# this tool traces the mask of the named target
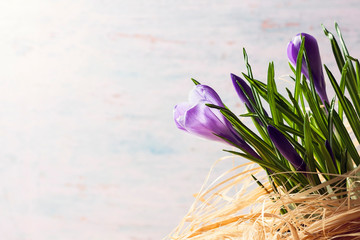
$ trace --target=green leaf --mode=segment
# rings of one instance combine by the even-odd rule
[[[348,172],[348,167],[347,169],[349,159],[348,156],[347,149],[344,149],[344,151],[341,151],[341,157],[340,161],[341,165],[340,163],[341,170],[340,174],[344,174]]]
[[[335,23],[335,28],[337,32],[340,39],[340,43],[342,47],[343,53],[345,57],[346,62],[348,62],[347,68],[347,72],[346,87],[348,90],[356,111],[359,116],[360,116],[360,99],[358,94],[358,90],[359,88],[357,85],[357,80],[354,68],[352,63],[350,60],[350,56],[342,36],[342,34],[339,27],[337,23]],[[340,70],[343,71],[344,67]]]
[[[282,115],[282,117],[289,123],[287,124],[292,124],[293,122],[301,126],[303,125],[303,121],[302,120],[297,114],[293,112],[293,106],[281,95],[277,93],[276,95],[275,93],[275,99],[277,106],[278,110]],[[262,83],[259,81],[254,79],[250,79],[247,75],[243,74],[244,78],[257,89],[258,92],[261,96],[263,98],[268,102],[268,97],[267,88],[266,84]]]
[[[252,174],[251,175],[252,177],[255,182],[269,194],[270,194],[270,193],[264,185]]]
[[[336,132],[339,136],[339,138],[343,144],[343,147],[347,149],[348,152],[356,164],[359,165],[360,163],[360,157],[358,153],[348,132],[348,131],[344,125],[342,119],[340,119],[339,115],[338,115],[335,110],[333,113],[333,121],[335,128],[337,131]]]
[[[295,98],[293,96],[289,89],[286,88],[286,90],[290,99],[293,104],[294,108],[296,111],[296,112],[301,119],[301,120],[305,118],[304,117],[299,105]],[[300,84],[299,89],[301,86]]]
[[[333,146],[333,116],[334,112],[335,100],[333,99],[331,103],[330,110],[329,108],[328,123],[328,131],[329,133],[328,140],[330,144],[330,146]]]
[[[226,108],[216,105],[208,103],[206,104],[205,105],[211,108],[218,109],[219,110],[226,109]]]
[[[308,114],[305,114],[304,121],[304,142],[306,151],[306,155],[305,157],[307,164],[309,167],[309,171],[315,173],[317,172],[316,169],[315,161],[314,156],[313,142],[312,138],[312,134],[309,117]],[[311,174],[310,177],[311,177],[311,181],[313,185],[317,185],[321,183],[321,182],[317,174]]]
[[[249,77],[252,78],[253,78],[251,67],[248,61],[248,56],[246,51],[244,47],[243,50],[244,61],[247,68]]]
[[[250,117],[255,118],[259,116],[257,114],[252,112],[248,112],[248,113],[241,114],[238,116],[243,117]]]
[[[336,174],[338,173],[336,168],[333,162],[332,158],[330,154],[325,146],[325,144],[321,144],[320,146],[320,150],[322,154],[322,157],[321,162],[322,160],[325,164],[327,172],[324,173],[329,173]],[[332,178],[330,175],[330,179]]]
[[[259,148],[258,154],[262,150],[268,152],[272,155],[273,155],[272,151],[272,147],[265,142],[259,137],[244,124],[229,110],[224,108],[219,111],[224,115],[224,116],[240,133],[244,140],[251,144],[254,148]]]
[[[354,134],[359,142],[360,142],[360,121],[356,112],[352,104],[341,92],[340,88],[336,82],[332,74],[329,69],[325,66],[326,71],[329,77],[331,83],[339,100],[339,102],[342,106],[344,110],[346,116],[352,129]]]
[[[294,75],[296,74],[296,70],[295,69],[289,61],[288,64],[290,68]],[[295,79],[291,77],[294,81],[295,81]]]
[[[199,82],[193,78],[191,78],[191,79],[195,85],[200,85],[200,82]]]
[[[308,114],[305,114],[304,123],[304,140],[306,152],[306,155],[308,162],[307,162],[309,166],[311,172],[316,172],[315,165],[314,166],[315,159],[314,161],[313,151],[312,136],[311,131],[310,122]]]
[[[348,56],[348,60],[349,59],[355,62],[356,78],[356,83],[358,92],[360,95],[360,67],[359,60],[350,56]]]
[[[241,89],[248,100],[251,106],[254,110],[259,119],[265,126],[268,125],[266,121],[265,113],[261,103],[261,101],[257,92],[256,89],[251,86],[251,88],[255,101],[254,103],[253,99],[248,95],[248,93],[239,82],[238,85]]]
[[[331,45],[333,53],[334,56],[338,66],[340,72],[341,72],[343,67],[345,63],[344,59],[338,44],[333,34],[327,30],[324,26],[323,24],[322,27],[326,36],[329,38]]]
[[[283,168],[271,163],[264,161],[261,159],[256,158],[248,154],[241,153],[236,151],[229,150],[225,150],[225,148],[223,151],[231,153],[242,157],[250,160],[256,163],[265,168],[271,169],[271,170],[276,172],[289,171],[289,169],[283,169]]]
[[[300,87],[301,81],[301,73],[303,56],[304,50],[305,39],[306,38],[302,37],[302,41],[299,50],[296,62],[296,66],[295,75],[296,76],[295,81],[295,88],[294,93],[296,102],[298,101],[301,89]]]
[[[346,62],[346,63],[343,67],[341,76],[340,85],[340,91],[343,96],[345,93],[345,87],[347,76],[346,78],[347,74],[347,66],[348,62]],[[340,118],[343,119],[343,108],[341,104],[338,104],[338,110]]]
[[[269,63],[268,72],[267,85],[268,97],[268,101],[269,105],[272,115],[273,120],[275,125],[277,125],[280,123],[278,122],[283,122],[282,119],[281,113],[282,112],[278,111],[276,102],[275,97],[276,93],[277,95],[277,90],[275,81],[274,77],[274,67],[273,63]]]
[[[328,136],[327,122],[325,117],[324,116],[324,112],[320,107],[317,98],[317,94],[312,91],[316,91],[314,89],[310,90],[308,85],[306,81],[303,81],[302,85],[303,89],[304,95],[313,114],[313,118],[317,125],[319,131],[320,129],[321,134],[325,136]],[[313,129],[316,130],[316,128]]]
[[[342,34],[338,24],[335,21],[335,28],[340,39],[340,43],[342,47],[343,52],[346,59],[349,55],[349,53],[346,46],[345,42],[344,42]],[[349,65],[351,76],[352,79],[355,80],[355,73],[354,68],[352,64]]]

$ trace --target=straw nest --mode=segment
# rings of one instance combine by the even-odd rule
[[[319,186],[296,191],[285,192],[282,187],[278,187],[278,192],[273,192],[263,170],[253,163],[247,163],[232,168],[210,183],[208,177],[199,193],[195,195],[195,200],[189,211],[174,231],[166,239],[178,240],[219,239],[252,239],[256,240],[271,239],[304,239],[308,240],[321,239],[360,239],[360,200],[359,195],[360,189],[356,170],[346,176],[336,176],[330,181],[326,182]],[[316,192],[321,188],[327,188],[329,193],[324,196]],[[263,187],[258,185],[251,175],[255,176],[262,183]],[[339,181],[346,181],[345,188],[338,187]],[[279,213],[282,208],[283,213]]]

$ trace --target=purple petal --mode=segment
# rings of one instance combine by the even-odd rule
[[[290,143],[281,132],[274,127],[270,125],[267,128],[271,140],[282,155],[294,166],[296,170],[302,171],[306,171],[306,164]]]
[[[293,39],[291,42],[289,42],[287,49],[287,54],[290,61],[294,66],[295,68],[298,54],[300,49],[302,39],[300,34],[297,34]],[[301,70],[302,74],[303,73],[308,80],[309,78],[308,69],[307,69],[304,56],[303,55]]]
[[[235,89],[238,95],[242,102],[246,104],[249,109],[253,112],[254,112],[254,110],[250,102],[246,96],[246,95],[247,94],[253,102],[255,102],[255,100],[250,87],[247,85],[245,81],[236,75],[231,73],[231,78]],[[239,85],[240,84],[246,93],[245,94]]]
[[[287,50],[288,57],[291,63],[296,67],[296,61],[298,53],[300,49],[301,41],[301,37],[303,36],[305,40],[304,48],[305,48],[307,54],[312,76],[314,83],[315,88],[320,97],[323,102],[329,102],[326,92],[326,88],[320,55],[319,48],[316,39],[310,35],[305,33],[301,33],[296,35],[293,39],[288,45]],[[305,60],[303,58],[302,64],[302,68],[301,70],[307,79],[309,79],[309,72],[308,72]]]
[[[238,146],[246,152],[259,159],[260,159],[259,155],[248,145],[234,129],[230,122],[224,117],[218,109],[211,108],[205,105],[209,103],[224,107],[223,103],[217,93],[210,87],[203,85],[198,85],[194,87],[189,96],[189,103],[182,103],[175,106],[174,111],[174,119],[177,126],[180,129],[201,137],[213,140],[224,142],[230,145],[229,141],[232,143],[231,145]]]
[[[219,106],[224,107],[224,105],[221,100],[218,94],[210,87],[205,85],[200,85],[201,84],[194,86],[194,87],[190,93],[189,96],[189,100],[190,104],[195,104],[199,102],[200,101],[206,101],[209,103]]]
[[[185,119],[184,126],[187,131],[196,135],[213,140],[222,141],[219,137],[215,136],[214,133],[223,137],[227,138],[232,135],[229,130],[227,125],[223,122],[214,114],[213,109],[211,109],[205,105],[208,102],[202,101],[197,104],[189,109],[185,114]]]
[[[236,75],[231,73],[231,78],[235,89],[238,95],[242,102],[246,104],[246,105],[250,110],[250,111],[254,113],[255,111],[250,102],[246,96],[246,95],[247,94],[252,101],[255,102],[255,101],[251,88],[247,85],[245,81]],[[262,126],[263,126],[262,122],[258,119],[256,119],[258,123]],[[267,113],[264,109],[264,113],[267,117],[268,115]],[[239,84],[241,85],[244,90],[244,91],[240,88]],[[246,93],[246,94],[243,92],[245,91]]]
[[[185,102],[178,104],[174,107],[173,114],[175,123],[178,128],[182,130],[187,131],[184,126],[184,116],[186,112],[191,106],[189,103]]]
[[[213,104],[222,107],[224,107],[224,105],[218,94],[211,87],[204,85],[196,85],[192,90],[189,95],[189,102],[194,105],[200,102],[205,102],[208,104]],[[220,111],[215,109],[211,109],[211,110],[217,117],[220,121],[224,123],[230,127],[230,124],[221,113]]]

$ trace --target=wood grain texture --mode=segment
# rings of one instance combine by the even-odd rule
[[[242,46],[247,48],[256,78],[264,79],[269,60],[275,62],[276,76],[283,90],[287,82],[288,68],[285,49],[288,42],[297,32],[308,32],[318,38],[324,64],[335,70],[335,64],[331,56],[331,48],[320,27],[321,22],[334,32],[333,21],[339,21],[350,51],[355,57],[359,57],[360,43],[360,26],[357,19],[360,14],[360,1],[350,0],[345,4],[335,0],[321,1],[260,1],[246,0],[204,1],[177,0],[173,1],[87,0],[72,1],[16,0],[0,2],[0,49],[1,55],[0,88],[0,237],[7,240],[57,240],[76,239],[80,240],[113,239],[150,240],[159,239],[171,231],[186,212],[193,199],[192,194],[199,189],[212,164],[226,154],[220,151],[227,146],[193,137],[177,130],[172,119],[173,105],[186,100],[191,85],[190,76],[214,87],[228,105],[240,113],[244,110],[233,91],[229,76],[230,72],[241,74],[245,69],[242,58]],[[244,161],[236,158],[217,167],[215,176],[232,163]]]

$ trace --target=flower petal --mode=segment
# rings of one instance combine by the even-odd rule
[[[301,34],[297,34],[289,43],[287,49],[287,54],[290,61],[295,67],[296,65],[297,57],[300,49],[301,43],[302,37],[301,39]],[[301,70],[307,79],[309,79],[309,75],[308,70],[306,66],[305,59],[303,55]]]
[[[191,133],[213,140],[221,141],[221,139],[213,134],[220,135],[224,137],[228,137],[229,133],[228,127],[214,114],[213,109],[211,109],[205,105],[208,102],[202,101],[197,104],[189,109],[185,114],[184,121],[184,128]]]
[[[184,116],[186,112],[191,106],[188,102],[184,102],[179,104],[178,104],[174,107],[173,114],[175,123],[178,128],[182,130],[187,131],[184,126]]]
[[[231,78],[235,89],[239,97],[242,101],[242,102],[246,104],[249,109],[253,112],[255,111],[250,103],[250,102],[246,96],[246,95],[247,94],[253,102],[255,102],[255,100],[250,87],[247,85],[245,81],[236,75],[231,73]],[[245,94],[239,85],[240,84],[246,93]]]
[[[288,45],[287,50],[288,57],[291,63],[296,67],[296,62],[298,53],[300,49],[302,37],[304,37],[305,41],[304,46],[308,59],[315,88],[321,99],[323,103],[325,102],[329,102],[327,97],[324,77],[320,55],[319,48],[316,39],[312,36],[306,33],[302,33],[296,35]],[[310,79],[308,69],[306,63],[303,57],[301,70],[307,79]]]
[[[281,132],[274,127],[270,125],[266,128],[268,128],[268,132],[271,140],[282,155],[294,166],[296,170],[302,171],[306,171],[306,164],[290,143]]]
[[[201,84],[194,86],[194,87],[190,93],[189,96],[189,100],[190,104],[195,104],[201,101],[206,101],[209,103],[219,106],[224,107],[224,105],[221,100],[218,94],[210,87],[206,85],[200,85]]]

